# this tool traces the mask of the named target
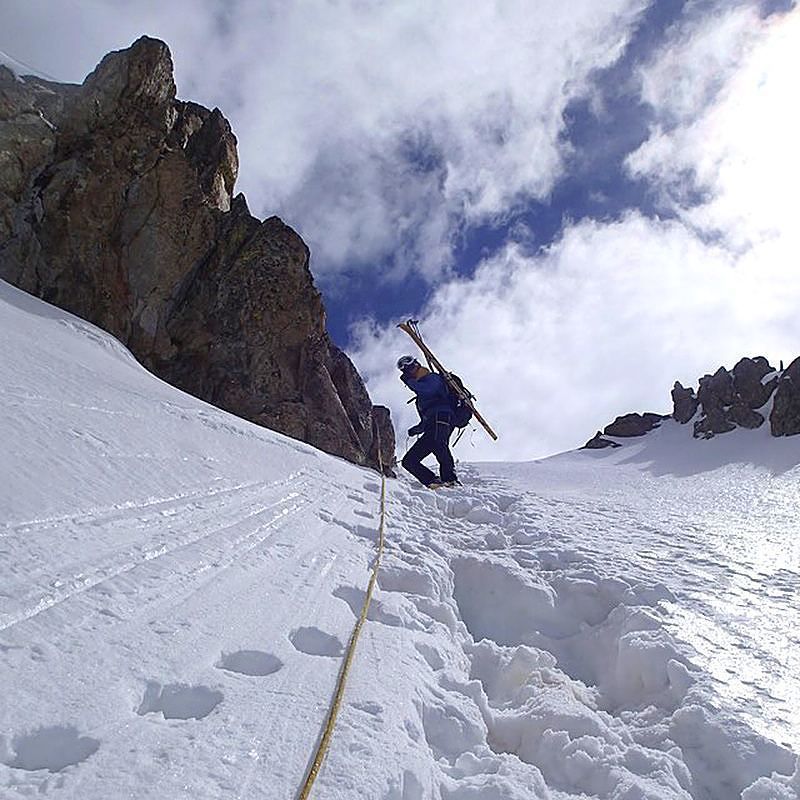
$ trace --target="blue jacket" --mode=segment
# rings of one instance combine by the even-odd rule
[[[437,373],[432,372],[418,380],[402,375],[401,379],[417,396],[416,405],[423,422],[427,422],[435,417],[437,413],[442,412],[453,413],[448,388],[443,378]]]

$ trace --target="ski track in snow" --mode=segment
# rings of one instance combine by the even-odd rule
[[[375,556],[380,490],[378,476],[206,406],[150,377],[108,335],[0,284],[0,326],[11,342],[0,358],[5,484],[0,525],[0,683],[9,702],[0,704],[0,798],[52,797],[58,800],[295,797],[316,744]],[[800,772],[795,770],[800,708],[795,622],[800,573],[791,491],[798,472],[782,476],[735,467],[685,482],[623,463],[624,455],[575,453],[531,465],[460,465],[464,487],[432,493],[403,479],[388,483],[386,550],[334,737],[313,796],[389,800],[799,800]]]
[[[24,544],[19,555],[11,547],[3,550],[13,565],[8,586],[13,592],[16,576],[24,587],[37,578],[49,588],[40,598],[31,600],[22,595],[24,610],[0,616],[0,632],[89,590],[108,594],[102,587],[110,581],[158,559],[178,555],[177,551],[191,548],[191,553],[182,552],[175,560],[171,578],[181,580],[178,570],[191,575],[213,568],[219,569],[239,559],[273,533],[277,523],[286,521],[310,501],[294,490],[272,502],[265,502],[264,493],[257,501],[238,508],[222,503],[209,514],[196,513],[190,516],[189,512],[204,509],[203,502],[176,503],[172,500],[149,501],[138,506],[134,503],[126,504],[124,513],[110,515],[106,513],[64,518],[60,532],[80,545],[85,526],[96,528],[107,522],[104,532],[115,547],[123,537],[119,529],[124,528],[126,535],[135,535],[150,528],[164,517],[180,516],[181,524],[163,529],[157,524],[151,538],[123,552],[113,552],[100,563],[87,563],[78,557],[72,570],[64,571],[60,561],[56,575],[42,575],[41,564],[43,553],[30,543],[30,535],[46,528],[54,527],[52,519],[44,524],[27,522],[13,526]],[[280,492],[289,484],[303,485],[296,475],[275,483]],[[203,493],[205,501],[233,491],[240,493],[242,488],[227,491],[215,490]],[[224,512],[227,522],[214,528],[212,517],[221,517]],[[61,555],[69,557],[69,547],[64,547],[60,541]],[[75,566],[80,566],[80,572],[75,573]],[[187,517],[191,525],[185,529]]]
[[[205,618],[214,636],[222,636],[241,611],[236,601],[244,586],[248,589],[251,616],[260,617],[267,609],[268,592],[254,591],[253,583],[271,585],[302,613],[296,621],[316,621],[317,591],[339,557],[317,538],[327,530],[319,527],[320,506],[338,511],[343,502],[321,473],[312,484],[295,476],[241,496],[214,492],[216,504],[184,504],[177,520],[170,514],[172,528],[163,531],[159,512],[142,515],[134,503],[127,512],[91,529],[93,535],[127,529],[129,534],[137,533],[144,542],[137,550],[141,557],[132,561],[128,550],[82,571],[60,596],[47,598],[4,624],[4,652],[35,664],[33,672],[55,660],[69,674],[78,672],[105,636],[113,637],[115,656],[127,657],[134,672],[139,672],[136,640],[163,636],[174,656],[176,638],[186,635],[189,651],[195,648],[194,630]],[[179,678],[185,664],[173,676],[144,678],[141,698],[130,706],[141,717],[160,712],[166,719],[205,719],[225,698],[224,690]],[[119,721],[105,720],[74,736],[97,743],[91,755],[122,735],[129,722],[124,713]],[[40,752],[55,739],[41,731],[62,731],[60,726],[44,726],[13,744],[18,754],[31,737]],[[214,647],[215,672],[247,674],[247,670],[229,670],[230,653],[245,652],[235,647]],[[90,789],[85,778],[73,789],[75,796],[113,796],[99,775],[100,784]],[[46,775],[32,783],[10,783],[20,793],[29,784],[44,792],[64,782]],[[263,721],[262,713],[238,715],[234,723],[256,730]],[[96,676],[73,677],[78,697]],[[304,696],[305,704],[319,712],[327,698]],[[292,696],[292,678],[284,689],[272,686],[269,696]],[[306,597],[292,598],[290,586],[306,588]],[[312,746],[313,738],[297,746],[298,757]],[[302,529],[316,533],[306,541],[297,542]],[[252,650],[268,661],[283,663],[271,654]],[[134,779],[129,790],[147,796]],[[313,626],[305,629],[321,638],[328,636]],[[290,578],[282,582],[272,573],[277,570]],[[28,528],[16,531],[21,539],[30,532]],[[101,663],[110,654],[99,650]],[[163,786],[152,796],[163,796]],[[282,614],[288,623],[294,614]],[[294,674],[302,681],[303,669]],[[211,527],[213,519],[224,524]]]

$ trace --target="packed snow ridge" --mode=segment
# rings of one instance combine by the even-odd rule
[[[461,465],[465,487],[435,494],[401,479],[388,483],[386,553],[328,758],[313,793],[317,797],[395,800],[605,799],[796,800],[800,795],[800,701],[796,597],[800,586],[799,530],[795,512],[800,456],[797,439],[771,439],[765,430],[737,431],[706,443],[702,464],[682,443],[688,429],[667,420],[659,428],[626,448],[571,453],[531,464]],[[375,555],[381,477],[216,409],[166,385],[143,370],[121,345],[98,329],[0,282],[2,483],[0,535],[0,674],[6,702],[0,705],[0,797],[193,798],[295,797],[317,741]]]

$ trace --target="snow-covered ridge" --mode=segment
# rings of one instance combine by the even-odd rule
[[[797,800],[800,789],[792,748],[800,744],[796,651],[783,641],[800,580],[792,495],[800,459],[788,440],[777,442],[781,461],[764,466],[736,434],[707,443],[715,461],[691,466],[671,439],[683,430],[675,423],[622,450],[574,453],[527,465],[463,466],[464,489],[437,495],[402,480],[389,482],[386,554],[333,743],[314,794],[329,798],[568,799]],[[92,326],[0,283],[0,383],[3,480],[0,489],[0,680],[9,703],[0,705],[0,795],[75,798],[292,797],[297,791],[327,711],[342,653],[361,604],[374,554],[380,477],[208,406],[147,374],[116,341]],[[747,671],[748,688],[723,672],[731,663]],[[762,638],[745,613],[760,602]]]

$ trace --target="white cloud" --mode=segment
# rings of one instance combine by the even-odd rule
[[[662,120],[678,123],[692,123],[715,99],[729,77],[738,69],[747,50],[757,42],[761,28],[761,22],[757,9],[751,5],[732,5],[723,16],[714,15],[687,21],[673,33],[671,39],[640,73],[642,99],[652,106]]]
[[[144,32],[165,38],[173,49],[180,95],[219,107],[231,120],[240,143],[240,184],[257,214],[279,213],[306,236],[315,255],[315,269],[332,270],[395,255],[397,271],[414,268],[433,278],[446,266],[453,234],[462,220],[475,221],[502,212],[523,196],[545,197],[563,168],[558,140],[565,103],[586,90],[588,75],[616,59],[647,0],[508,1],[467,4],[460,2],[328,2],[302,3],[255,0],[119,4],[110,0],[52,3],[47,0],[27,0],[2,7],[3,28],[29,60],[51,73],[79,79],[107,49],[124,46]],[[408,142],[417,143],[430,158],[429,170],[415,170],[408,160]]]
[[[797,356],[800,339],[800,270],[796,269],[800,243],[793,199],[800,178],[796,144],[800,139],[794,75],[800,74],[800,12],[766,20],[743,8],[687,31],[681,31],[643,76],[643,96],[653,105],[660,123],[647,143],[630,160],[631,167],[668,196],[679,218],[671,221],[648,220],[635,212],[613,224],[586,221],[568,228],[560,241],[537,257],[527,257],[511,245],[504,254],[484,263],[473,280],[442,284],[423,316],[423,329],[445,362],[473,385],[483,410],[502,434],[498,444],[476,436],[477,447],[461,453],[466,459],[525,459],[577,446],[621,412],[670,409],[669,390],[674,379],[694,385],[698,376],[723,364],[730,366],[743,355],[765,355],[775,362]],[[411,347],[395,329],[363,329],[354,356],[376,400],[390,403],[401,431],[413,418],[393,369],[393,357]],[[695,207],[686,201],[697,190],[705,191],[705,202]]]
[[[797,143],[800,139],[800,111],[792,96],[796,95],[796,77],[800,72],[800,11],[761,20],[755,12],[746,8],[732,11],[715,26],[710,22],[665,50],[643,74],[643,97],[656,109],[658,121],[648,141],[628,159],[633,173],[656,181],[685,221],[707,233],[721,233],[732,246],[741,250],[768,243],[795,254],[800,250],[794,198],[800,182],[800,160],[797,156]],[[708,200],[698,205],[684,205],[688,192],[705,191]]]
[[[598,429],[625,411],[671,411],[669,392],[675,379],[694,385],[697,376],[724,363],[730,366],[743,355],[765,354],[776,362],[800,342],[800,323],[795,312],[800,294],[800,277],[788,279],[783,264],[768,263],[755,270],[723,247],[709,246],[680,223],[651,221],[635,213],[615,224],[585,222],[567,229],[563,239],[538,257],[526,257],[511,245],[503,254],[484,263],[473,281],[454,281],[440,287],[421,321],[424,335],[446,366],[460,373],[478,397],[478,406],[502,436],[495,444],[481,433],[472,448],[459,445],[466,459],[525,459],[579,446]],[[399,354],[414,351],[414,345],[398,329],[362,326],[354,357],[376,402],[390,403],[397,425],[402,450],[404,430],[416,419],[413,407],[404,405],[409,393],[398,381],[394,363]]]

